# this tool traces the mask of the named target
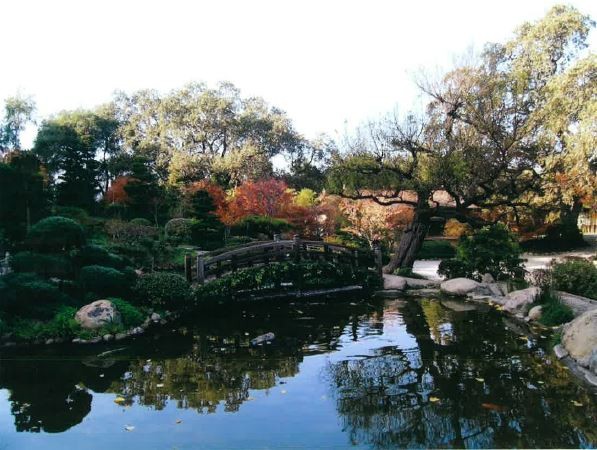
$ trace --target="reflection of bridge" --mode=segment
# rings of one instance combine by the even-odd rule
[[[303,261],[328,261],[337,264],[346,264],[356,268],[360,267],[375,268],[380,277],[382,268],[381,250],[377,245],[373,250],[355,249],[339,245],[318,241],[303,240],[296,234],[292,240],[282,240],[276,234],[273,241],[260,241],[238,246],[231,249],[222,248],[196,257],[194,263],[191,255],[185,255],[185,276],[189,282],[195,281],[202,284],[208,281],[243,268],[265,265],[272,263],[288,261],[298,262]]]

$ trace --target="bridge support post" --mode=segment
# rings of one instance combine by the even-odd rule
[[[293,246],[294,260],[296,263],[300,262],[300,254],[302,245],[300,236],[298,234],[293,236]]]
[[[277,242],[281,240],[281,234],[279,233],[275,233],[273,236],[274,243],[275,242]]]
[[[383,270],[382,255],[381,246],[380,244],[377,240],[373,245],[374,258],[376,267],[376,271],[380,279],[383,279]]]
[[[203,284],[205,280],[205,268],[204,261],[203,257],[198,255],[196,259],[196,273],[197,281],[199,284]]]
[[[192,282],[192,277],[191,260],[191,256],[190,254],[186,254],[184,260],[185,271],[185,275],[186,279],[189,283]]]

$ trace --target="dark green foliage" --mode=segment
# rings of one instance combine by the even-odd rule
[[[421,248],[417,254],[417,259],[445,259],[454,257],[456,253],[455,247],[451,245],[450,242],[443,240],[425,240],[423,243]]]
[[[75,307],[61,306],[51,321],[45,324],[42,336],[45,337],[58,337],[69,338],[76,335],[80,329],[80,325],[76,321],[74,317],[77,311]]]
[[[152,170],[150,160],[140,156],[134,156],[129,163],[131,181],[127,183],[124,189],[129,198],[129,211],[132,216],[149,219],[156,225],[159,219],[159,207],[164,200],[164,193],[158,182],[158,178]]]
[[[54,215],[68,218],[74,220],[80,224],[84,226],[87,224],[90,219],[89,213],[85,210],[81,208],[77,207],[69,206],[58,206],[53,209]]]
[[[226,240],[225,246],[229,249],[237,246],[246,244],[250,243],[254,241],[255,240],[247,236],[232,236]]]
[[[121,270],[128,265],[128,261],[121,256],[111,253],[103,247],[95,245],[86,245],[80,249],[74,258],[75,264],[79,267],[94,265],[105,266]]]
[[[189,285],[184,277],[175,273],[163,272],[155,272],[139,277],[133,289],[135,299],[138,304],[160,309],[174,309],[186,306],[191,294],[191,290]]]
[[[174,218],[167,222],[164,228],[165,235],[167,240],[173,244],[177,244],[190,243],[191,241],[192,226],[194,222],[194,219],[184,218]]]
[[[53,216],[41,220],[34,225],[30,230],[27,236],[27,243],[30,248],[42,252],[53,252],[68,251],[72,249],[81,247],[85,241],[83,228],[74,220],[58,216]]]
[[[38,132],[34,145],[33,150],[40,158],[52,173],[58,174],[58,182],[56,188],[57,204],[67,206],[73,206],[90,210],[94,207],[98,187],[99,165],[95,158],[96,151],[92,136],[82,117],[77,113],[63,115],[55,119],[44,121]]]
[[[40,319],[47,319],[53,316],[54,312],[58,306],[70,303],[71,299],[59,290],[57,286],[41,278],[37,275],[33,273],[18,273],[14,272],[4,276],[0,280],[0,312],[5,313],[11,316],[16,316]]]
[[[131,220],[130,219],[130,223],[134,225],[138,225],[150,227],[151,226],[153,226],[152,222],[144,218],[135,218]]]
[[[129,289],[129,282],[124,273],[113,268],[97,265],[90,265],[82,268],[79,275],[79,283],[82,289],[87,292],[92,292],[101,296],[120,295],[126,294]]]
[[[120,298],[115,298],[113,297],[109,299],[114,305],[121,315],[122,321],[125,328],[129,328],[137,326],[141,324],[144,320],[144,316],[139,309],[132,305],[126,301]]]
[[[534,301],[542,305],[541,317],[539,321],[544,325],[549,326],[556,326],[571,321],[574,317],[572,310],[567,305],[563,304],[559,296],[550,290],[543,290],[540,296]]]
[[[332,288],[353,285],[361,285],[367,289],[373,289],[379,286],[380,282],[376,274],[365,269],[356,270],[348,265],[317,261],[308,261],[297,263],[288,262],[272,264],[265,266],[245,269],[227,275],[197,288],[194,294],[195,306],[227,300],[250,292],[276,290],[287,284],[286,288],[303,290]]]
[[[49,194],[48,193],[46,180],[40,160],[30,152],[15,151],[5,156],[4,162],[0,162],[0,228],[4,229],[5,236],[12,242],[18,242],[24,239],[29,226],[43,217],[47,214]]]
[[[15,272],[33,272],[43,277],[47,278],[54,277],[64,279],[72,278],[73,274],[73,268],[71,262],[67,257],[58,254],[45,254],[27,251],[23,251],[11,256],[10,261],[10,265]]]
[[[280,233],[289,231],[292,229],[292,225],[287,221],[283,219],[274,218],[267,216],[260,216],[252,215],[244,218],[233,226],[231,230],[233,235],[240,235],[244,236],[257,237],[260,235],[264,235],[271,237],[276,233]]]
[[[552,284],[555,289],[595,299],[597,299],[597,268],[591,261],[569,261],[554,265],[551,274]]]
[[[110,251],[127,259],[131,260],[136,267],[150,266],[152,258],[150,249],[147,247],[137,243],[127,244],[114,244],[110,246]]]
[[[445,259],[440,262],[438,269],[438,274],[448,279],[458,278],[465,277],[469,276],[470,272],[468,265],[464,262],[454,258],[449,259]]]
[[[369,247],[367,240],[355,234],[348,232],[349,231],[338,230],[335,234],[325,239],[327,243],[334,244],[356,249],[360,248],[364,249]]]
[[[476,230],[471,236],[462,236],[457,247],[456,258],[440,263],[440,274],[445,275],[451,278],[462,276],[474,279],[480,280],[483,274],[489,273],[497,280],[512,277],[520,277],[523,273],[520,247],[515,236],[503,224],[497,224]]]

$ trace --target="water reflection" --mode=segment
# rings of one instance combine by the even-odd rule
[[[220,316],[193,320],[192,325],[178,326],[135,341],[109,347],[45,348],[3,352],[0,368],[0,388],[7,389],[16,431],[61,433],[79,424],[93,410],[92,398],[102,392],[121,398],[124,408],[146,407],[142,413],[158,415],[170,405],[210,415],[242,411],[258,390],[272,390],[281,380],[306,378],[304,365],[315,366],[322,390],[328,390],[334,406],[326,420],[335,423],[339,416],[346,443],[375,448],[416,447],[567,447],[589,446],[597,444],[595,396],[574,381],[560,365],[550,360],[539,343],[518,338],[495,310],[472,310],[471,306],[460,302],[420,299],[408,301],[365,302],[305,305],[267,306],[227,311]],[[320,412],[313,403],[312,417],[307,413],[299,422],[301,435],[309,436]],[[277,337],[273,343],[250,347],[249,339],[266,332],[274,332]],[[263,401],[261,414],[275,421],[279,407]],[[225,421],[220,424],[223,436],[228,432]]]
[[[327,367],[340,416],[353,444],[366,444],[378,448],[459,447],[475,448],[492,447],[572,447],[594,445],[597,441],[597,431],[594,426],[597,415],[592,396],[578,386],[564,369],[551,363],[540,347],[525,345],[508,331],[496,313],[487,312],[455,312],[441,306],[440,301],[424,300],[418,303],[412,302],[402,308],[406,332],[416,337],[417,346],[412,348],[389,347],[377,349],[372,355],[356,360],[342,360]],[[582,414],[571,400],[584,404]]]

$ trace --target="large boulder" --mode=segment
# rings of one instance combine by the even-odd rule
[[[511,292],[505,297],[506,301],[503,309],[512,314],[524,313],[540,294],[541,292],[540,288],[536,287],[530,287],[528,288]]]
[[[533,321],[537,321],[541,318],[542,312],[543,307],[540,305],[538,305],[531,308],[528,313],[528,320]]]
[[[406,289],[407,283],[404,277],[388,274],[384,274],[383,277],[384,290],[402,290]]]
[[[79,309],[75,315],[75,320],[80,324],[82,328],[91,329],[99,328],[110,323],[120,324],[122,322],[120,313],[112,303],[110,300],[97,300]]]
[[[589,367],[593,353],[597,351],[597,308],[586,312],[564,326],[562,337],[562,344],[573,358],[581,365],[585,367]]]
[[[466,295],[491,295],[491,293],[487,286],[474,280],[465,278],[454,278],[441,283],[440,290],[446,294],[463,296]]]

